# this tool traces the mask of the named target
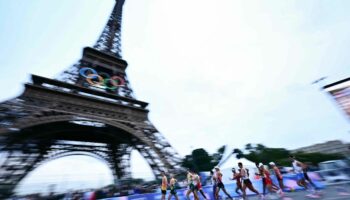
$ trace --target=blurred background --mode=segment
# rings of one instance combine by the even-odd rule
[[[230,169],[241,159],[249,160],[253,170],[256,162],[276,162],[285,173],[289,173],[291,164],[287,157],[292,153],[301,161],[307,163],[311,171],[317,171],[323,181],[331,183],[349,181],[350,133],[349,120],[350,100],[349,89],[350,63],[348,56],[350,45],[349,10],[350,2],[345,0],[323,1],[237,1],[225,0],[217,2],[206,0],[176,0],[163,1],[127,0],[124,4],[122,30],[122,55],[129,65],[126,72],[137,99],[149,102],[150,119],[182,158],[181,167],[194,169],[207,177],[209,171],[216,165],[228,170],[224,176],[230,176]],[[30,1],[12,0],[0,0],[0,63],[1,69],[0,100],[5,101],[20,95],[24,89],[23,84],[30,81],[30,73],[53,79],[80,58],[83,47],[92,46],[103,29],[116,1],[82,0],[34,0]],[[160,186],[149,165],[138,151],[133,150],[130,157],[132,178],[124,188],[115,188],[112,172],[104,162],[88,156],[77,155],[61,158],[42,164],[22,180],[16,189],[18,196],[38,193],[42,195],[59,194],[80,190],[88,191],[102,188],[112,196],[158,191]],[[0,165],[4,155],[0,153]]]

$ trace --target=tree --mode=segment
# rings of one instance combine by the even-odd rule
[[[244,157],[244,155],[243,151],[237,148],[235,148],[232,153],[235,154],[236,154],[236,158],[240,159],[240,158]]]
[[[308,162],[314,165],[317,165],[318,163],[330,160],[333,160],[344,159],[344,156],[339,154],[330,154],[314,153],[310,153],[298,152],[293,155],[300,161],[303,162]]]
[[[194,150],[193,149],[192,156],[195,170],[198,171],[208,171],[212,169],[212,163],[213,157],[209,155],[207,151],[206,151],[202,148]]]
[[[251,143],[249,143],[245,145],[245,150],[249,151],[253,150],[253,148]]]
[[[206,150],[202,148],[196,149],[192,151],[191,155],[186,155],[182,162],[182,166],[186,168],[189,168],[199,172],[200,171],[209,171],[211,170],[218,164],[222,157],[225,150],[225,146],[221,146],[217,151],[217,152],[212,155],[209,154]]]
[[[255,145],[251,144],[247,144],[243,150],[235,148],[232,152],[238,158],[245,158],[252,161],[256,163],[263,162],[261,163],[267,164],[272,161],[281,166],[291,166],[291,161],[289,160],[289,156],[292,153],[286,149],[282,148],[270,148],[260,144]],[[225,146],[223,146],[218,149],[216,153],[210,155],[205,149],[201,148],[193,150],[191,154],[186,156],[185,157],[182,162],[182,166],[186,168],[190,168],[199,171],[208,171],[213,169],[220,161],[225,151]],[[295,155],[298,160],[305,163],[309,162],[314,165],[316,165],[321,162],[329,160],[343,159],[344,156],[336,154],[307,153],[299,152],[295,154]]]
[[[194,169],[194,164],[193,160],[192,155],[186,155],[182,162],[182,167],[189,169]]]
[[[245,150],[249,152],[244,153],[244,151],[239,149],[234,149],[233,153],[236,153],[237,158],[243,157],[256,163],[263,162],[261,163],[267,164],[272,161],[276,163],[281,166],[287,166],[292,164],[288,158],[291,152],[286,149],[282,148],[270,148],[265,146],[261,144],[253,145],[249,143],[245,145]],[[295,154],[296,158],[302,162],[309,162],[316,165],[321,162],[329,160],[342,159],[344,158],[344,156],[336,154],[309,153],[299,152]]]

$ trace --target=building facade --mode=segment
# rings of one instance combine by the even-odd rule
[[[304,147],[299,148],[292,151],[293,153],[298,152],[312,153],[337,154],[342,154],[346,156],[350,156],[350,143],[345,143],[339,140],[331,140],[333,141],[329,141],[322,143],[320,143]]]

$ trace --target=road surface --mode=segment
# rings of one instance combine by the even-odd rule
[[[320,195],[321,194],[319,198],[312,198],[305,196],[310,193],[305,191],[301,191],[291,192],[285,193],[285,197],[283,198],[277,198],[277,196],[276,195],[272,196],[267,195],[267,197],[263,199],[272,199],[293,200],[308,200],[312,199],[329,200],[350,200],[350,184],[343,184],[341,185],[328,186],[324,189],[319,191]],[[247,198],[250,200],[257,200],[261,199],[256,196],[252,196]]]

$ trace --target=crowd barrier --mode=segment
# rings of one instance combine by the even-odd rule
[[[106,198],[103,200],[157,200],[161,199],[161,195],[160,191],[155,193],[140,194],[136,194],[128,196],[118,197]],[[297,185],[296,180],[297,180],[296,175],[292,174],[290,175],[284,175],[284,184],[293,191],[304,189]],[[309,172],[308,174],[310,178],[311,178],[318,188],[325,188],[321,181],[321,177],[317,173]],[[233,182],[229,184],[225,184],[225,187],[228,193],[233,197],[238,197],[238,193],[235,193],[236,185],[236,181],[231,181]],[[203,186],[203,190],[208,199],[213,199],[213,186]],[[253,179],[252,182],[255,188],[261,193],[262,193],[263,188],[261,179]],[[186,200],[185,196],[188,189],[178,189],[177,194],[180,200]],[[278,185],[276,178],[272,175],[273,182]],[[224,197],[226,195],[220,190],[220,195]],[[247,189],[247,194],[252,195],[253,193]],[[167,199],[170,191],[167,191],[166,199]],[[200,193],[200,199],[203,199]],[[190,199],[193,199],[192,194]],[[176,199],[173,196],[172,199]],[[267,193],[267,188],[266,191]]]

